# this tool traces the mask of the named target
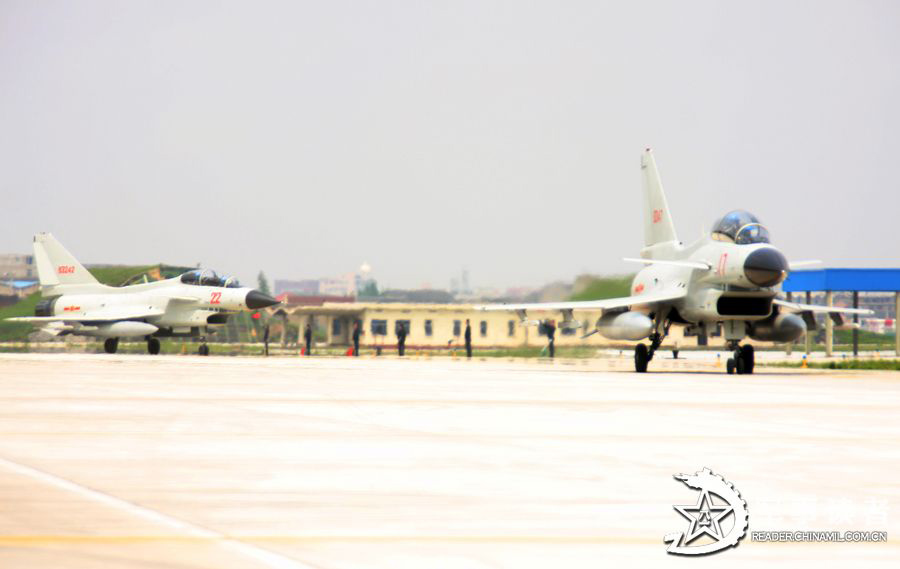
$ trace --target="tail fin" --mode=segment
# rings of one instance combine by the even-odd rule
[[[643,180],[643,188],[645,199],[645,246],[650,247],[661,243],[678,241],[656,165],[651,149],[647,148],[642,156],[641,165]]]
[[[99,284],[92,274],[86,269],[48,232],[35,235],[33,244],[35,261],[41,287],[53,287],[59,285],[74,285]]]

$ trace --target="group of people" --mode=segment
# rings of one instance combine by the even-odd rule
[[[553,359],[555,352],[554,342],[556,327],[553,320],[547,320],[541,324],[541,332],[548,337],[548,345],[549,357]],[[395,332],[397,339],[398,356],[404,356],[406,340],[408,334],[404,322],[397,322]],[[360,323],[357,319],[353,324],[352,337],[352,356],[359,356],[360,334],[361,336]],[[472,358],[472,333],[469,319],[466,319],[464,334],[464,344],[467,358]],[[311,324],[307,322],[303,334],[305,345],[304,355],[311,355],[311,350],[313,333]],[[268,325],[266,331],[266,355],[268,355]]]

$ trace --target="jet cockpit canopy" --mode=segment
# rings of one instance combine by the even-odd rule
[[[770,239],[768,231],[753,214],[743,210],[735,210],[728,213],[717,221],[713,228],[711,237],[715,240],[739,244],[769,243]]]
[[[181,275],[180,280],[183,284],[205,286],[232,288],[239,288],[240,284],[236,278],[226,275],[220,276],[214,271],[207,269],[199,269],[190,271]]]

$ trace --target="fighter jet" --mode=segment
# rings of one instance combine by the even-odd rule
[[[501,304],[482,306],[483,310],[515,310],[524,324],[540,323],[526,319],[527,310],[559,311],[563,314],[562,327],[573,329],[582,326],[572,315],[577,310],[601,310],[602,314],[589,334],[599,333],[609,339],[635,341],[649,339],[649,345],[641,342],[634,347],[635,371],[644,372],[673,325],[687,326],[697,335],[705,335],[719,324],[723,325],[727,348],[735,354],[727,362],[727,373],[750,374],[754,369],[753,345],[740,343],[747,337],[760,341],[789,342],[797,340],[808,327],[815,328],[815,313],[828,313],[840,326],[843,314],[872,314],[870,310],[809,305],[790,302],[781,297],[781,284],[791,268],[818,261],[802,261],[791,264],[771,242],[768,230],[754,215],[742,210],[731,211],[717,221],[710,234],[687,246],[678,239],[652,152],[646,148],[641,161],[644,198],[644,245],[639,258],[624,259],[646,265],[634,277],[631,287],[632,296],[604,300],[518,304]]]
[[[35,316],[8,319],[41,325],[43,330],[54,335],[70,334],[104,338],[104,348],[107,353],[115,353],[121,337],[145,337],[149,354],[160,353],[160,337],[202,337],[199,355],[208,355],[209,349],[205,341],[208,334],[226,323],[228,316],[242,310],[254,310],[278,304],[277,300],[257,290],[241,286],[235,278],[219,276],[212,270],[195,270],[167,280],[116,287],[101,284],[49,232],[34,236],[33,249],[43,299],[36,305]]]

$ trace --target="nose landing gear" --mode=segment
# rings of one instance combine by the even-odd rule
[[[728,359],[726,363],[726,370],[728,374],[752,374],[755,366],[755,353],[752,345],[738,345],[737,341],[729,342],[729,347],[733,349],[734,357]]]

